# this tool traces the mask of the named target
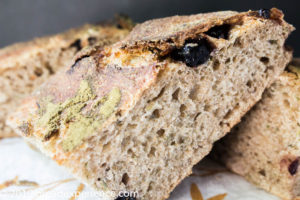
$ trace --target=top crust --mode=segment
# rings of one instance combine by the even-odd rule
[[[97,25],[87,24],[83,26],[77,28],[71,29],[65,32],[54,35],[38,38],[28,42],[22,42],[11,45],[4,48],[0,49],[0,73],[6,69],[13,68],[15,67],[17,62],[20,60],[29,58],[31,55],[37,52],[41,49],[49,49],[54,48],[58,46],[58,43],[62,47],[68,48],[71,43],[78,38],[86,38],[91,37],[95,34],[98,38],[99,32],[101,32],[103,36],[102,40],[97,42],[97,45],[103,46],[109,43],[110,38],[106,36],[120,37],[121,38],[131,30],[134,24],[128,19],[122,16],[117,16],[115,20],[111,22],[103,23]],[[81,44],[83,48],[89,46],[89,44]]]
[[[120,42],[122,47],[126,49],[133,49],[135,48],[144,49],[145,45],[149,48],[159,52],[161,56],[166,54],[175,47],[179,47],[183,45],[186,39],[191,39],[207,37],[204,33],[212,27],[227,24],[233,25],[242,23],[245,19],[249,20],[255,18],[264,18],[256,11],[251,11],[239,13],[234,11],[224,11],[220,12],[216,12],[185,16],[175,16],[152,20],[146,22],[135,26],[135,27],[131,32],[126,39]],[[283,23],[283,13],[275,7],[270,10],[270,20],[274,21],[274,23]]]

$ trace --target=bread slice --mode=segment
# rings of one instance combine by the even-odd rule
[[[37,146],[58,163],[68,168],[81,180],[97,190],[101,191],[111,199],[119,195],[118,199],[122,199],[123,191],[139,193],[137,199],[164,199],[168,197],[171,190],[185,177],[191,173],[192,166],[208,154],[214,142],[226,134],[240,119],[243,114],[260,99],[264,90],[281,72],[291,57],[291,53],[284,48],[284,42],[293,27],[284,21],[282,13],[275,8],[271,10],[253,11],[239,13],[230,11],[184,16],[177,16],[148,21],[135,27],[127,38],[115,44],[83,55],[68,69],[52,78],[31,97],[27,99],[9,120],[9,124],[29,141]]]
[[[216,151],[220,152],[218,157],[233,171],[243,176],[251,182],[268,191],[285,199],[289,199],[300,198],[300,171],[299,167],[300,161],[300,62],[295,62],[287,68],[287,71],[283,72],[278,79],[269,89],[264,92],[262,100],[247,114],[240,124],[237,125],[230,134],[223,139],[216,146]],[[292,66],[297,64],[298,66]]]
[[[6,117],[11,111],[16,109],[16,106],[20,104],[22,99],[33,91],[36,87],[40,85],[62,67],[71,63],[74,55],[81,49],[85,47],[97,44],[101,46],[115,42],[123,38],[129,33],[128,26],[117,28],[118,23],[114,23],[98,25],[85,25],[79,28],[73,29],[63,33],[43,38],[39,38],[29,42],[15,44],[4,48],[0,50],[0,138],[3,137],[15,136],[14,132],[5,124]],[[126,25],[125,18],[119,17],[115,22],[121,22],[122,26]]]

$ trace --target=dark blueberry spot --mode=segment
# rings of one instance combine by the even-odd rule
[[[288,170],[291,175],[295,175],[297,172],[297,171],[299,164],[299,159],[294,160],[290,165],[289,164]]]
[[[185,63],[187,66],[191,67],[195,67],[204,63],[209,59],[212,48],[211,46],[206,39],[203,39],[199,40],[187,40],[184,45],[183,48],[174,50],[171,54],[171,57],[175,60],[181,61]]]
[[[89,45],[92,45],[96,43],[97,39],[96,37],[89,37],[88,40]]]
[[[78,51],[82,49],[81,42],[81,40],[79,39],[75,40],[70,46],[71,47],[75,47],[77,50]]]
[[[216,26],[215,26],[211,28],[206,32],[204,33],[212,37],[220,39],[220,38],[227,39],[228,39],[229,35],[230,27],[232,27],[228,24],[222,24],[224,25]]]
[[[264,17],[262,18],[269,19],[270,17],[270,10],[268,9],[260,9],[258,12],[259,16]]]

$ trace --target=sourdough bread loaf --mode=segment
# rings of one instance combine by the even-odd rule
[[[71,66],[53,77],[22,104],[7,122],[26,139],[37,146],[59,164],[65,166],[79,179],[112,199],[122,199],[122,192],[138,192],[138,199],[166,199],[174,187],[185,177],[191,173],[192,167],[210,151],[213,143],[225,135],[260,98],[263,92],[283,70],[284,66],[290,61],[291,53],[284,48],[285,39],[294,28],[283,20],[283,14],[275,8],[271,10],[252,11],[240,13],[228,11],[185,16],[177,16],[153,20],[137,25],[125,39],[113,45],[81,54]]]
[[[46,80],[64,66],[70,65],[75,54],[84,47],[96,45],[96,44],[101,46],[115,42],[123,38],[129,33],[128,29],[130,24],[123,17],[119,17],[116,21],[121,23],[109,23],[101,25],[85,25],[79,28],[73,29],[63,33],[43,38],[39,38],[29,42],[15,44],[4,48],[0,50],[0,138],[3,137],[15,136],[14,132],[5,123],[6,117],[11,111],[16,109],[16,106],[20,104],[22,99],[33,91],[36,87],[41,85]],[[125,29],[121,27],[125,25]]]
[[[236,126],[228,136],[218,142],[215,149],[218,154],[218,158],[222,160],[231,170],[245,177],[246,179],[260,187],[284,199],[293,199],[300,198],[300,171],[299,167],[300,161],[300,61],[294,60],[273,84],[271,87],[264,92],[262,100],[245,116],[241,123]]]

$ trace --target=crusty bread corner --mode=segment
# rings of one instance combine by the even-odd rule
[[[138,199],[166,199],[178,183],[191,172],[192,167],[209,153],[214,142],[225,135],[260,98],[265,88],[271,85],[275,78],[279,76],[293,54],[284,47],[285,40],[294,28],[283,20],[283,15],[277,8],[261,12],[253,11],[240,13],[232,12],[220,12],[187,16],[179,16],[149,21],[136,26],[126,38],[110,46],[82,53],[70,67],[49,79],[45,84],[30,97],[26,99],[16,112],[8,118],[8,124],[28,141],[34,144],[59,164],[67,168],[82,181],[99,191],[113,194],[112,200],[122,191],[137,191],[139,195]]]
[[[300,69],[300,59],[295,59],[286,69],[272,85],[270,88],[265,91],[262,100],[243,118],[242,122],[235,127],[231,133],[219,142],[218,142],[214,151],[219,159],[224,162],[229,169],[245,177],[246,179],[260,187],[284,199],[290,200],[300,198],[300,171],[299,167],[300,161]]]
[[[19,43],[0,49],[0,138],[7,137],[16,136],[14,132],[5,124],[6,116],[12,111],[21,103],[22,99],[31,93],[34,89],[42,84],[46,80],[64,66],[68,66],[73,62],[73,57],[77,52],[83,48],[95,46],[103,46],[117,41],[125,37],[129,32],[132,27],[131,23],[123,17],[119,17],[113,22],[104,24],[94,25],[88,24],[78,28],[72,29],[66,32],[48,37],[38,38],[28,42]]]

